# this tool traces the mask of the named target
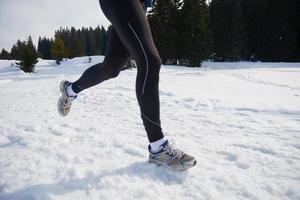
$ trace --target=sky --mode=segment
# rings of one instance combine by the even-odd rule
[[[86,27],[95,27],[102,24],[105,28],[110,24],[101,11],[98,0],[47,0],[49,1],[41,0],[0,0],[0,52],[2,48],[4,48],[9,51],[14,43],[16,43],[17,39],[26,40],[30,34],[31,35],[35,44],[37,44],[39,36],[54,37],[54,32],[60,27],[73,26],[77,28]]]

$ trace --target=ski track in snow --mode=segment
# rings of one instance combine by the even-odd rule
[[[288,199],[295,200],[300,199],[300,64],[268,63],[205,63],[203,68],[188,68],[163,65],[160,77],[161,120],[164,132],[167,137],[175,140],[180,148],[197,158],[197,166],[185,172],[177,172],[147,163],[147,139],[139,114],[139,109],[135,94],[135,82],[136,70],[128,70],[121,72],[120,76],[83,92],[74,103],[70,115],[64,118],[59,116],[56,109],[57,100],[59,96],[58,83],[65,78],[74,82],[88,66],[87,58],[77,58],[64,62],[60,67],[55,67],[54,61],[40,60],[36,73],[30,74],[23,73],[10,66],[11,61],[0,61],[0,200],[109,199],[234,199]],[[93,63],[101,61],[103,57],[93,57]]]

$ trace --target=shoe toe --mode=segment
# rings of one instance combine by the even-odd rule
[[[196,163],[196,159],[193,157],[187,154],[183,154],[185,155],[181,158],[181,163],[185,165],[190,165],[194,166]]]

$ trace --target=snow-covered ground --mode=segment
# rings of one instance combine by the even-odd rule
[[[197,158],[198,164],[187,172],[176,172],[147,163],[147,139],[139,114],[139,110],[134,90],[136,69],[123,71],[116,79],[110,80],[83,92],[74,103],[70,115],[64,118],[59,116],[56,109],[57,100],[59,96],[58,83],[65,78],[74,82],[89,65],[86,57],[72,59],[57,67],[53,61],[40,60],[36,69],[36,73],[26,74],[11,66],[11,61],[0,61],[0,200],[18,200],[133,199],[202,199],[221,200],[250,199],[256,200],[283,199],[300,199],[300,64],[274,63],[204,63],[204,68],[188,68],[172,66],[162,66],[160,78],[161,119],[164,132],[167,137],[175,140],[178,147]],[[100,61],[103,57],[93,57],[92,63]]]

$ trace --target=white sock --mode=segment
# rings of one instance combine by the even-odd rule
[[[66,92],[69,97],[72,97],[77,95],[78,94],[74,92],[72,88],[72,84],[71,83],[68,87],[67,85]]]
[[[159,140],[154,142],[150,143],[151,151],[154,153],[159,152],[157,151],[161,150],[162,146],[161,148],[162,144],[163,144],[168,140],[165,138],[163,138]]]

